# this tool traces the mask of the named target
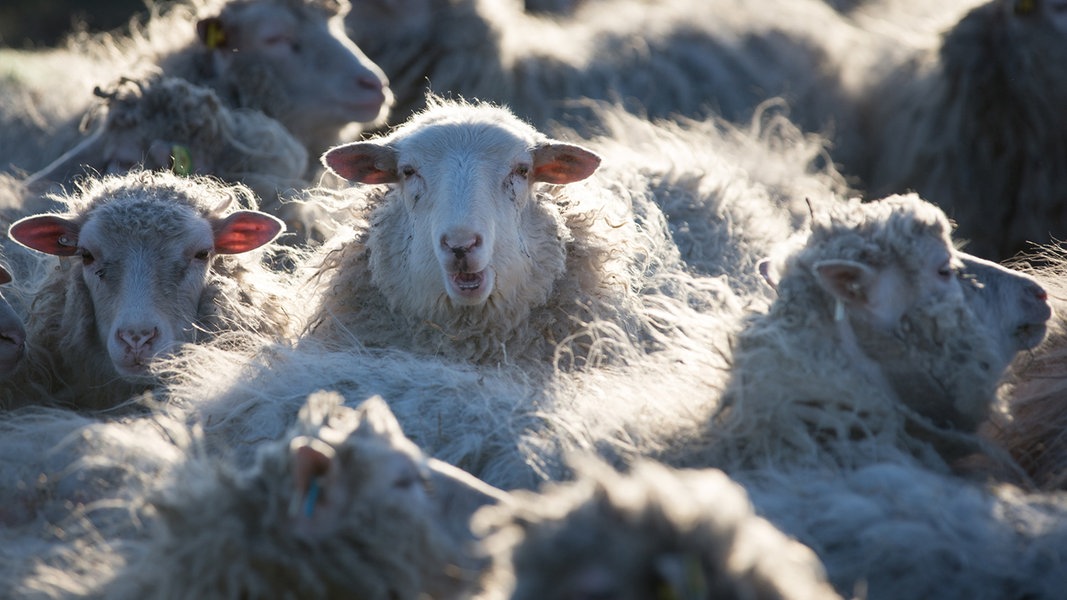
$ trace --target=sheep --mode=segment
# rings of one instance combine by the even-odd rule
[[[994,407],[999,382],[1017,352],[1034,347],[1043,339],[1051,312],[1045,291],[1033,279],[959,252],[952,245],[949,222],[942,211],[912,193],[864,204],[856,200],[829,205],[815,216],[810,235],[778,252],[768,270],[779,295],[767,313],[749,317],[733,346],[732,373],[714,414],[693,439],[680,435],[675,448],[688,460],[719,466],[794,463],[865,464],[892,450],[907,451],[932,468],[944,469],[959,457],[980,450],[974,432]]]
[[[619,196],[619,190],[574,185],[595,172],[601,159],[581,146],[550,139],[503,108],[489,104],[432,99],[429,108],[386,136],[335,147],[322,156],[326,166],[347,180],[374,185],[354,188],[352,233],[335,236],[307,261],[313,309],[307,320],[307,336],[342,343],[353,339],[368,347],[393,347],[483,364],[552,364],[567,369],[623,359],[636,344],[652,350],[669,344],[670,331],[661,331],[649,309],[649,298],[673,302],[657,289],[659,271],[667,282],[679,260],[657,208],[641,196]]]
[[[735,480],[744,485],[757,512],[787,534],[813,549],[822,561],[831,582],[842,595],[877,600],[905,598],[942,598],[948,600],[996,600],[1006,598],[1059,598],[1067,582],[1067,572],[1062,557],[1067,534],[1067,498],[1063,494],[1026,493],[1011,485],[990,485],[935,472],[902,459],[865,465],[856,469],[818,468],[770,469],[752,473],[731,473]]]
[[[877,76],[857,91],[859,147],[843,141],[834,157],[845,165],[842,169],[859,177],[871,198],[912,190],[942,207],[958,224],[960,237],[969,240],[968,252],[994,260],[1002,260],[1026,248],[1027,242],[1046,243],[1065,237],[1065,216],[1059,196],[1064,184],[1061,165],[1067,163],[1067,121],[1061,111],[1065,73],[1063,31],[1067,26],[1055,1],[992,0],[966,13],[933,48],[920,47],[887,74]],[[888,44],[901,46],[895,37]]]
[[[217,461],[193,458],[151,497],[146,511],[158,520],[127,564],[99,594],[106,598],[181,597],[215,598],[268,597],[399,599],[464,597],[480,569],[481,560],[473,551],[474,539],[467,522],[478,507],[508,501],[506,495],[449,466],[427,458],[405,435],[383,399],[374,396],[353,409],[346,407],[340,394],[323,392],[311,395],[300,412],[299,421],[283,439],[262,446],[252,469],[241,470]]]
[[[215,91],[181,79],[154,74],[141,79],[122,79],[107,88],[96,90],[101,102],[88,114],[85,126],[94,132],[77,148],[28,178],[24,183],[32,187],[39,182],[56,182],[69,187],[76,176],[96,173],[109,174],[122,173],[135,168],[172,170],[180,174],[211,174],[227,182],[243,183],[253,189],[262,201],[261,209],[276,215],[282,208],[278,203],[279,192],[308,185],[302,178],[308,162],[307,151],[280,123],[255,110],[232,110],[224,106]]]
[[[690,0],[655,2],[627,0],[584,3],[563,21],[526,13],[518,0],[417,0],[399,3],[378,0],[355,3],[345,20],[352,37],[387,74],[396,98],[391,121],[402,122],[423,108],[426,90],[506,104],[537,127],[549,127],[555,120],[580,129],[595,125],[595,117],[584,110],[584,98],[614,100],[647,117],[702,116],[715,112],[731,120],[747,118],[758,103],[772,96],[785,96],[796,108],[806,128],[818,130],[845,113],[834,93],[836,86],[829,57],[852,40],[853,28],[820,1],[753,3],[725,0],[695,7]]]
[[[229,256],[253,251],[272,241],[284,226],[277,218],[255,210],[251,190],[241,185],[226,186],[210,179],[147,171],[83,181],[78,193],[60,198],[68,206],[68,214],[47,213],[26,217],[11,225],[8,236],[26,247],[55,257],[55,267],[36,287],[25,325],[30,343],[23,380],[57,395],[54,399],[90,409],[113,405],[150,386],[152,362],[187,342],[214,337],[220,331],[249,328],[283,334],[289,319],[278,296],[281,289],[264,266]],[[7,394],[15,403],[24,391],[20,385],[8,385]]]
[[[125,77],[137,78],[150,69],[212,89],[228,108],[256,109],[277,120],[315,157],[340,140],[349,124],[379,121],[391,104],[387,79],[342,32],[341,19],[349,7],[347,0],[203,0],[152,15],[146,24],[135,25],[130,36],[103,35],[72,40],[67,47],[44,52],[12,51],[0,57],[0,98],[4,99],[0,122],[5,132],[0,151],[0,167],[34,173],[80,142],[76,126],[90,105],[94,87]],[[68,76],[76,68],[77,77]]]
[[[484,578],[485,598],[537,599],[594,598],[614,599],[687,598],[831,599],[840,597],[828,584],[824,568],[812,550],[789,538],[756,514],[744,490],[719,470],[675,471],[649,460],[639,461],[627,475],[620,474],[598,461],[588,460],[576,463],[576,481],[546,484],[540,492],[514,492],[513,503],[483,508],[475,515],[474,528],[489,532],[483,544],[492,552],[493,566]]]

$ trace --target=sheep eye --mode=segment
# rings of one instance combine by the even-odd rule
[[[210,250],[205,249],[197,252],[193,257],[197,260],[205,261],[209,258]]]
[[[941,278],[946,279],[951,278],[955,273],[955,271],[952,267],[950,263],[947,262],[941,266],[938,271],[938,274]]]
[[[522,164],[515,167],[514,173],[520,177],[525,178],[529,176],[530,169],[529,165]]]
[[[79,254],[80,254],[84,266],[88,266],[94,264],[95,258],[89,251],[82,249]]]
[[[416,170],[413,166],[407,165],[401,168],[400,171],[404,178],[410,178],[416,174]]]

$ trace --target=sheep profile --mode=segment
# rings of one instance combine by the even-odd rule
[[[853,31],[843,19],[819,0],[778,0],[756,4],[732,0],[716,0],[696,8],[691,0],[625,0],[584,2],[564,19],[527,13],[519,0],[367,0],[355,2],[345,21],[353,37],[387,75],[397,99],[392,120],[400,122],[422,109],[427,90],[504,104],[539,128],[558,122],[581,128],[596,117],[585,110],[586,98],[619,102],[638,114],[651,117],[702,116],[715,112],[729,119],[745,119],[763,99],[783,95],[813,127],[823,126],[827,116],[846,114],[837,104],[829,61],[834,44],[847,45]]]
[[[426,458],[403,433],[384,400],[377,396],[353,408],[345,407],[339,394],[322,392],[309,396],[296,424],[283,439],[263,445],[252,468],[244,470],[195,456],[149,502],[149,511],[159,518],[124,569],[105,587],[103,596],[110,598],[228,598],[249,597],[356,598],[375,600],[461,597],[477,577],[482,561],[473,551],[474,538],[467,522],[478,507],[507,500],[505,494],[452,467]]]
[[[600,157],[580,146],[549,138],[498,106],[432,99],[431,107],[385,137],[335,147],[323,156],[324,164],[347,180],[375,185],[352,190],[359,195],[351,201],[365,207],[352,234],[328,242],[310,262],[319,302],[308,322],[311,336],[328,340],[354,339],[367,346],[390,346],[487,364],[550,360],[562,351],[576,363],[585,364],[599,334],[588,326],[606,322],[631,345],[654,333],[640,304],[646,260],[656,261],[667,236],[656,216],[641,217],[655,207],[630,205],[627,199],[588,186],[570,195],[565,191],[595,172]]]
[[[741,598],[764,599],[829,599],[840,598],[829,584],[822,564],[809,548],[783,534],[755,512],[744,490],[720,470],[675,471],[649,460],[639,461],[627,475],[616,473],[606,465],[588,459],[577,464],[576,481],[548,483],[538,492],[513,492],[513,503],[483,509],[475,515],[474,526],[489,532],[483,543],[494,557],[484,582],[485,598],[508,598],[515,600],[592,598],[617,600]]]
[[[345,0],[199,0],[186,4],[176,4],[153,14],[127,36],[105,35],[72,39],[66,48],[37,52],[13,52],[0,57],[0,124],[5,132],[0,142],[0,168],[33,172],[43,168],[82,140],[77,126],[92,103],[92,89],[126,77],[138,78],[153,70],[213,90],[227,108],[255,109],[278,121],[315,157],[342,138],[342,132],[353,123],[375,122],[383,117],[391,101],[386,77],[344,34],[341,21],[350,4]]]
[[[803,247],[776,256],[769,271],[779,295],[767,313],[749,318],[734,344],[732,380],[727,384],[719,412],[706,429],[712,464],[798,462],[865,463],[888,449],[908,451],[934,467],[976,450],[974,432],[995,405],[1000,379],[1018,351],[1034,347],[1043,339],[1050,312],[1045,291],[1032,279],[956,251],[944,212],[911,194],[864,204],[854,201],[830,205],[815,220]]]
[[[912,190],[942,207],[959,226],[959,236],[969,241],[968,252],[998,261],[1025,249],[1028,242],[1045,243],[1067,236],[1067,215],[1060,195],[1067,184],[1063,167],[1067,162],[1067,117],[1061,109],[1067,99],[1067,45],[1064,41],[1067,19],[1055,0],[992,0],[967,12],[943,37],[937,47],[916,49],[910,59],[858,92],[861,118],[859,131],[868,154],[844,144],[837,158],[862,180],[871,197]]]
[[[23,218],[10,226],[9,236],[29,248],[58,257],[55,266],[36,287],[26,322],[30,345],[27,378],[86,408],[125,401],[121,395],[143,387],[151,379],[150,366],[159,357],[175,351],[182,343],[209,338],[219,331],[242,328],[282,333],[288,321],[270,273],[259,264],[232,256],[258,249],[274,239],[284,226],[275,217],[256,211],[250,190],[242,186],[226,186],[206,178],[183,178],[168,172],[135,172],[85,181],[79,192],[61,199],[68,207],[68,214],[41,214]]]

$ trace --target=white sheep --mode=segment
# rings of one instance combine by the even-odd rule
[[[107,598],[185,598],[271,597],[392,599],[461,598],[477,577],[481,564],[468,523],[478,507],[507,500],[505,494],[454,468],[426,458],[405,436],[387,404],[377,396],[353,408],[345,407],[339,394],[320,393],[309,396],[294,427],[281,439],[262,446],[254,466],[245,470],[205,457],[192,457],[149,500],[148,519],[159,522],[149,527],[146,539],[126,551],[133,558],[100,592]]]
[[[206,0],[174,5],[153,15],[128,36],[103,35],[74,38],[67,47],[48,51],[9,51],[0,55],[0,123],[5,133],[0,141],[0,168],[32,172],[42,168],[82,141],[76,127],[92,101],[92,89],[124,77],[139,77],[146,69],[161,69],[163,74],[213,89],[227,107],[255,109],[280,122],[314,157],[341,138],[342,131],[352,123],[375,122],[386,112],[391,101],[386,79],[342,31],[341,19],[349,7],[347,0]]]
[[[944,213],[912,194],[864,204],[854,201],[829,205],[815,212],[811,233],[800,248],[779,254],[767,272],[776,282],[777,298],[767,313],[750,317],[733,345],[732,373],[716,415],[701,433],[708,447],[680,435],[676,445],[683,455],[698,456],[698,464],[866,463],[893,449],[909,451],[936,468],[978,448],[975,430],[993,409],[999,382],[1018,351],[1034,347],[1043,339],[1050,312],[1045,291],[1030,278],[965,255],[954,248]]]
[[[25,321],[30,341],[24,379],[75,405],[88,408],[116,404],[148,386],[152,361],[177,349],[181,343],[208,338],[223,330],[249,328],[282,334],[288,320],[271,273],[258,263],[231,256],[260,248],[275,238],[284,226],[277,218],[251,209],[255,203],[249,188],[225,185],[206,178],[185,178],[166,172],[136,172],[85,181],[78,193],[63,198],[68,214],[40,214],[21,219],[10,227],[9,236],[29,248],[58,257],[55,268],[34,285],[34,299]],[[17,403],[24,390],[18,384],[6,387],[9,400]]]
[[[172,170],[179,174],[208,174],[233,183],[242,183],[253,189],[261,200],[261,209],[276,214],[281,208],[278,202],[278,193],[308,185],[302,178],[307,166],[308,156],[304,147],[277,121],[256,110],[227,108],[213,90],[176,78],[156,74],[139,79],[124,79],[96,92],[101,98],[87,117],[84,126],[93,132],[73,150],[28,178],[24,183],[32,188],[49,181],[69,186],[75,177],[96,174],[119,174],[135,168]]]
[[[596,598],[619,600],[737,598],[814,600],[840,598],[827,581],[823,566],[811,549],[786,536],[755,513],[744,490],[720,470],[674,471],[652,461],[639,461],[628,474],[619,474],[600,462],[587,459],[576,464],[576,481],[546,484],[540,492],[514,492],[511,503],[484,508],[475,515],[474,527],[489,532],[484,542],[494,562],[483,583],[483,598],[509,598],[513,600]]]
[[[747,119],[757,104],[772,96],[785,96],[808,127],[819,128],[836,115],[844,115],[833,93],[837,83],[827,59],[835,54],[832,48],[849,44],[854,30],[834,11],[818,0],[795,0],[754,3],[732,0],[718,0],[695,6],[691,0],[620,0],[583,3],[563,20],[527,13],[519,0],[414,0],[400,4],[376,0],[355,3],[345,21],[353,38],[386,73],[397,99],[392,118],[399,123],[423,107],[426,90],[505,104],[540,128],[558,120],[580,128],[595,117],[585,110],[585,98],[617,101],[639,114],[655,117],[717,113],[731,119]]]
[[[864,63],[859,69],[878,73],[856,90],[860,119],[857,126],[858,143],[840,143],[837,158],[845,171],[859,176],[871,197],[913,190],[942,207],[959,226],[959,237],[969,240],[969,252],[998,261],[1026,248],[1028,242],[1045,243],[1067,236],[1066,217],[1060,197],[1065,182],[1061,165],[1067,163],[1067,120],[1060,108],[1067,99],[1064,88],[1067,19],[1053,0],[992,0],[968,12],[933,45],[908,46],[893,36],[885,44],[897,55],[901,46],[912,50],[905,60],[875,55],[872,63],[896,65],[889,72]]]
[[[373,185],[351,189],[354,232],[331,240],[309,262],[315,302],[307,331],[315,338],[336,341],[355,340],[368,347],[395,347],[485,364],[553,362],[567,368],[618,358],[643,345],[653,349],[669,343],[648,302],[687,303],[659,293],[659,272],[667,282],[679,258],[665,231],[661,214],[647,198],[600,186],[575,184],[593,174],[601,159],[581,146],[551,139],[498,106],[432,99],[430,108],[386,136],[336,147],[323,156],[324,163],[345,179]]]

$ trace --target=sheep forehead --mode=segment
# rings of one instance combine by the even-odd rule
[[[470,142],[512,143],[530,148],[544,137],[536,130],[506,109],[488,104],[471,104],[463,102],[448,102],[431,98],[427,109],[411,118],[407,123],[396,130],[390,137],[398,141],[398,148],[401,140],[414,138],[435,140],[441,138],[448,140],[453,137]]]
[[[895,265],[911,272],[926,267],[932,254],[942,248],[947,257],[953,254],[950,232],[952,226],[939,208],[912,195],[890,197],[880,201],[868,203],[849,202],[833,208],[828,219],[816,219],[805,252],[813,255],[812,260],[835,258],[861,261],[875,267]]]
[[[176,246],[175,250],[182,251],[189,245],[199,245],[210,246],[212,241],[211,224],[189,206],[174,203],[160,202],[152,197],[143,202],[136,199],[99,206],[89,214],[80,234],[81,245],[106,248],[112,250],[119,248],[143,248]]]

